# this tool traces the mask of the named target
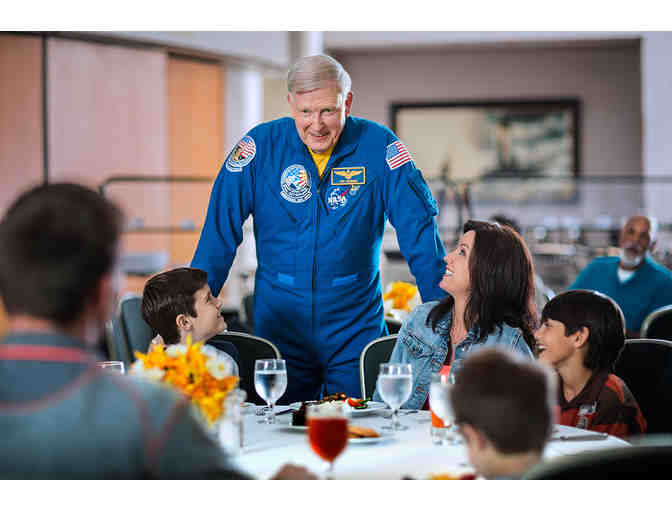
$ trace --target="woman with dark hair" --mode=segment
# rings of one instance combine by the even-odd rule
[[[461,364],[469,353],[484,346],[510,349],[531,358],[536,324],[536,311],[534,303],[533,265],[529,251],[521,237],[510,227],[484,221],[466,221],[456,249],[445,257],[446,271],[439,285],[449,295],[441,301],[427,302],[415,308],[407,318],[401,328],[389,363],[411,363],[413,372],[413,392],[403,407],[409,409],[420,409],[426,404],[432,374],[438,373],[458,376]],[[382,400],[376,390],[373,400]]]

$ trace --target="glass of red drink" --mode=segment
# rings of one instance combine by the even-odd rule
[[[306,415],[309,441],[314,452],[329,464],[326,479],[332,478],[334,461],[343,451],[347,445],[348,435],[347,429],[348,425],[347,413],[342,403],[324,403],[326,404],[308,406]]]

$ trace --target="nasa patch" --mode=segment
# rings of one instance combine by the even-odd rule
[[[251,137],[246,135],[237,143],[226,162],[226,167],[229,172],[242,172],[242,169],[252,161],[256,153],[256,145],[254,141]]]
[[[327,198],[327,205],[331,210],[335,210],[346,205],[348,200],[347,195],[349,191],[349,188],[344,188],[334,187],[331,191]]]
[[[296,164],[288,167],[284,170],[281,176],[281,196],[286,200],[293,203],[303,203],[311,197],[311,180],[310,176],[306,170],[302,165]]]

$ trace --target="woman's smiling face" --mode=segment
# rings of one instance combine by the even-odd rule
[[[470,281],[470,276],[469,259],[474,246],[475,238],[475,232],[471,230],[462,235],[459,240],[456,248],[452,252],[448,253],[444,259],[446,263],[446,269],[442,279],[439,285],[441,289],[449,293],[454,297],[459,296],[465,296],[469,294],[471,288]]]

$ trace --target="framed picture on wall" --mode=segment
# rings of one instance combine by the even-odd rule
[[[572,98],[535,100],[498,100],[457,102],[392,103],[390,107],[390,125],[407,146],[417,165],[428,179],[443,178],[458,182],[471,182],[472,199],[486,201],[535,201],[544,200],[563,201],[576,199],[576,186],[575,177],[580,175],[579,131],[580,125],[580,100]]]

